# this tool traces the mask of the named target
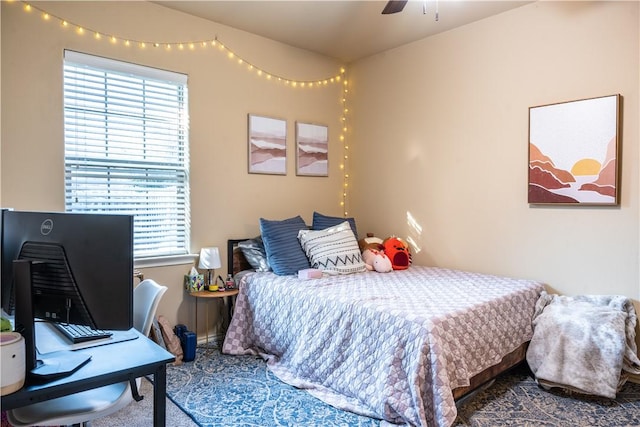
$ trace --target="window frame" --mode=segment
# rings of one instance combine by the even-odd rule
[[[190,252],[190,213],[188,76],[183,74],[64,49],[63,72],[63,94],[65,166],[65,212],[123,213],[134,215],[134,261],[136,267],[192,263],[195,255]],[[77,202],[81,189],[103,186],[104,191],[93,192],[87,191],[80,206]],[[80,79],[73,77],[82,76],[84,71],[87,78],[85,87]],[[116,163],[121,176],[111,175]],[[118,188],[119,196],[112,195],[111,187]],[[99,170],[103,175],[93,175],[85,172]],[[86,155],[79,156],[80,149],[86,149]],[[166,238],[165,230],[169,230],[172,237]],[[89,94],[96,86],[102,90]],[[161,221],[157,218],[164,212],[166,216]],[[131,122],[122,124],[123,119]],[[88,80],[96,78],[97,83]]]

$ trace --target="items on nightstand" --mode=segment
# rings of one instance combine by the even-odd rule
[[[212,291],[217,291],[218,287],[216,282],[212,281],[213,275],[211,271],[221,267],[221,262],[218,247],[208,247],[206,248],[202,248],[200,252],[198,268],[202,269],[206,269],[208,271],[207,280],[205,285],[205,289]]]
[[[232,290],[236,288],[235,282],[233,277],[231,273],[229,273],[226,280],[225,285],[226,290]]]
[[[185,287],[188,292],[195,292],[204,290],[205,283],[203,274],[198,274],[197,270],[192,266],[190,273],[184,276]]]
[[[226,290],[226,283],[222,276],[218,275],[216,280],[216,284],[218,285],[218,291],[223,292]],[[218,284],[218,279],[219,279],[219,283]]]

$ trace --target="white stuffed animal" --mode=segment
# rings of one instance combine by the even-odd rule
[[[363,251],[362,256],[368,270],[383,273],[389,272],[393,269],[391,261],[388,256],[384,254],[384,251],[368,248]]]

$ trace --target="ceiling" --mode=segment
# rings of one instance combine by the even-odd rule
[[[293,46],[331,57],[347,63],[393,48],[521,6],[532,1],[501,0],[495,1],[473,0],[425,0],[410,0],[402,12],[389,15],[381,15],[387,0],[375,1],[345,0],[249,1],[216,1],[155,1],[160,5],[255,34]],[[426,3],[426,14],[422,10]],[[436,22],[436,8],[439,12]]]

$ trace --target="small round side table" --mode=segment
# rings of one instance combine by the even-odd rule
[[[235,296],[239,293],[238,289],[230,289],[232,290],[218,291],[207,291],[207,290],[192,292],[188,293],[192,296],[196,298],[196,338],[198,333],[198,299],[207,299],[207,301],[216,298],[223,298],[223,302],[227,303],[226,302],[228,296],[229,300],[226,306],[228,306],[229,320],[230,320],[233,313],[233,300]],[[209,334],[208,325],[208,308],[205,312],[206,331],[206,346],[208,350],[208,338]]]

